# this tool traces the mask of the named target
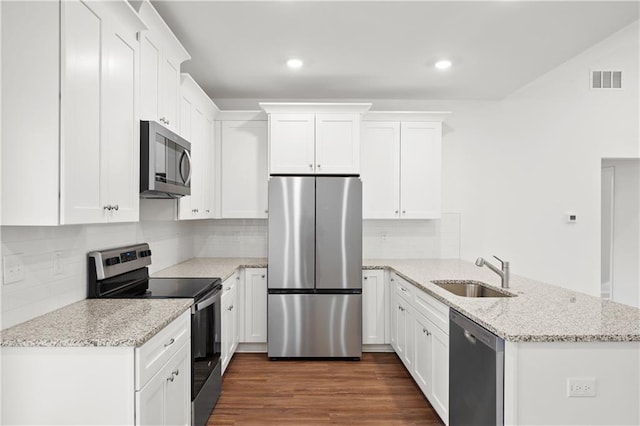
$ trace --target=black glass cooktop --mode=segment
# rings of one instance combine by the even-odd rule
[[[172,298],[192,298],[197,299],[211,292],[215,287],[220,286],[221,280],[218,278],[149,278],[147,291],[143,297]]]

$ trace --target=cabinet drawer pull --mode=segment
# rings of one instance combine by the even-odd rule
[[[263,274],[261,277],[261,278],[265,278],[267,276]]]
[[[171,338],[168,342],[167,344],[166,342],[164,346],[165,348],[171,345],[175,342],[175,338]]]
[[[178,376],[179,374],[179,369],[177,369],[173,371],[172,374],[173,375]]]
[[[174,381],[174,377],[173,375],[169,377],[165,380],[173,382]]]
[[[317,168],[321,168],[321,165],[319,164],[318,163]]]
[[[400,212],[397,210],[395,210],[395,214],[398,214]]]
[[[404,214],[406,214],[406,211],[404,210],[401,212]]]
[[[406,292],[408,291],[403,287],[400,287],[401,291]]]
[[[313,169],[313,164],[309,164],[309,168]]]
[[[369,278],[366,276],[365,275],[364,280],[367,280]]]
[[[113,208],[114,207],[110,205],[106,205],[102,208],[105,210],[111,211]]]

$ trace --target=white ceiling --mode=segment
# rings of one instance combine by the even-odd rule
[[[190,73],[212,98],[313,99],[500,99],[639,18],[639,2],[548,1],[542,2],[507,1],[373,1],[355,1],[196,1],[160,0],[152,3],[192,56],[192,60],[184,63],[181,71]],[[448,72],[436,71],[432,64],[442,56],[453,60],[453,67]],[[299,71],[291,71],[285,65],[286,60],[293,56],[302,58],[306,64]]]

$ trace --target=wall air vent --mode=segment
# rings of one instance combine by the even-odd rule
[[[602,70],[591,70],[591,89],[622,89],[622,71]]]

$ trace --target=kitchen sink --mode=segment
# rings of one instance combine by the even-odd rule
[[[466,280],[438,280],[431,282],[434,284],[456,295],[466,297],[516,297],[516,295],[503,290],[495,289],[484,283],[478,281]]]

